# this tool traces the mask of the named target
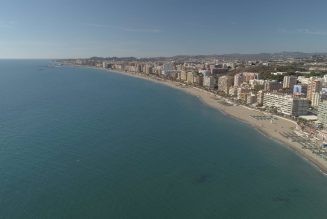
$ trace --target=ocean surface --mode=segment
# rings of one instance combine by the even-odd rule
[[[155,83],[118,74],[85,68],[59,67],[48,66],[51,61],[29,60],[0,60],[0,218],[151,218],[252,218],[327,218],[327,177],[306,161],[285,147],[265,137],[249,126],[226,116],[210,108],[194,97],[177,90]]]

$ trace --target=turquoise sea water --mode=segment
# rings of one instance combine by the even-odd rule
[[[49,61],[21,61],[1,60],[0,68],[0,218],[267,218],[327,218],[327,177],[323,176],[317,169],[285,147],[266,138],[247,125],[227,117],[203,104],[196,98],[174,89],[158,84],[117,74],[88,69],[67,67],[48,68]]]

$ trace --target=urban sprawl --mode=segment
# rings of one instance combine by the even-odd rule
[[[327,55],[304,54],[300,55],[284,54],[280,54],[275,56],[271,55],[253,56],[243,56],[239,55],[235,57],[229,56],[178,56],[170,58],[150,58],[146,59],[126,58],[101,58],[97,57],[86,59],[74,59],[58,60],[60,63],[74,65],[100,68],[140,75],[158,80],[169,80],[177,82],[182,86],[190,86],[205,90],[221,97],[229,104],[245,105],[248,107],[277,116],[281,116],[297,122],[299,131],[301,135],[314,141],[317,145],[312,148],[314,153],[318,153],[326,159],[326,154],[325,147],[327,140]]]

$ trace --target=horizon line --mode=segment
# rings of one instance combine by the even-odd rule
[[[0,56],[0,60],[49,60],[68,59],[88,59],[96,57],[97,58],[114,58],[112,57],[119,58],[133,58],[140,59],[161,58],[170,58],[182,56],[187,56],[191,57],[200,56],[222,56],[243,55],[254,55],[269,54],[269,55],[285,53],[291,53],[312,54],[326,54],[327,56],[327,51],[323,52],[311,52],[291,51],[280,51],[278,52],[268,52],[248,53],[236,52],[232,53],[214,54],[179,54],[168,56],[127,56],[129,55],[123,56],[114,56],[116,55],[108,56],[96,56],[96,55],[84,57],[60,57],[62,58],[56,57],[49,57],[45,58],[35,57],[29,58],[21,57],[17,57],[1,58]]]

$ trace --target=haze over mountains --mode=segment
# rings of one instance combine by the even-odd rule
[[[308,58],[316,56],[318,57],[321,56],[327,56],[327,52],[323,53],[312,53],[298,52],[282,51],[284,52],[274,53],[268,53],[246,54],[236,53],[228,54],[224,54],[218,55],[220,54],[202,55],[181,55],[162,57],[118,57],[114,56],[110,57],[100,57],[96,56],[90,57],[90,59],[99,60],[106,60],[125,61],[142,60],[146,61],[163,60],[177,60],[182,59],[184,60],[189,58],[190,59],[212,58],[223,59],[223,58],[230,59],[241,59],[245,60],[250,59],[256,59],[265,60],[274,59],[297,58]]]

